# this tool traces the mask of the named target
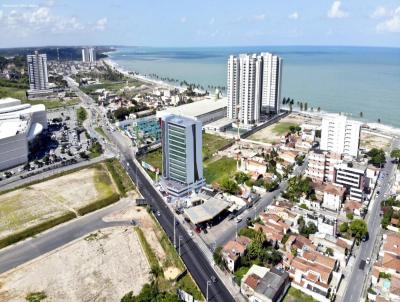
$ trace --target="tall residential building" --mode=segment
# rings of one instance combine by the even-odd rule
[[[163,158],[162,165],[162,183],[165,189],[173,196],[183,196],[190,193],[194,190],[198,190],[206,183],[203,177],[202,156],[202,123],[193,119],[188,118],[171,114],[167,114],[161,117],[161,137]]]
[[[331,114],[333,115],[325,115],[322,120],[321,136],[321,140],[320,149],[337,153],[341,154],[345,154],[357,157],[358,153],[359,145],[359,140],[361,127],[361,123],[356,121],[348,120],[346,116]]]
[[[96,61],[96,55],[95,48],[82,48],[82,62],[87,62],[91,63]]]
[[[267,53],[258,54],[241,54],[238,56],[230,56],[228,60],[227,79],[227,118],[238,120],[245,125],[251,125],[260,121],[261,112],[270,114],[273,113],[278,114],[280,111],[280,101],[282,60],[277,56]]]
[[[307,169],[304,174],[309,177],[315,182],[322,182],[326,181],[331,182],[333,181],[335,172],[334,167],[338,164],[342,163],[342,159],[341,155],[336,153],[324,151],[316,150],[318,151],[313,151],[309,152]]]
[[[334,183],[344,186],[348,189],[349,197],[350,199],[358,201],[364,201],[364,192],[366,185],[366,175],[367,165],[364,163],[352,162],[350,163],[343,163],[336,166],[335,165]]]
[[[47,64],[47,54],[39,54],[36,50],[33,55],[27,55],[28,72],[29,76],[30,90],[45,90],[49,89],[48,77]]]

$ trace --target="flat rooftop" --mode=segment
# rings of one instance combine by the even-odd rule
[[[27,120],[22,120],[18,118],[13,119],[1,120],[0,121],[0,139],[4,139],[5,138],[14,136],[20,133],[21,133],[25,132],[27,128],[28,122]]]
[[[161,116],[167,113],[190,117],[198,117],[209,113],[217,110],[221,110],[227,107],[227,99],[223,98],[216,100],[209,98],[205,98],[205,99],[188,104],[183,105],[176,107],[169,107],[162,111],[157,112],[157,116]]]
[[[212,220],[214,218],[223,211],[229,208],[229,203],[225,200],[213,198],[211,197],[202,204],[200,205],[185,209],[184,213],[190,220],[193,224],[197,224]]]

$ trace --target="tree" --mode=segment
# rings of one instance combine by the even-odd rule
[[[237,183],[233,180],[228,177],[224,177],[221,181],[221,187],[224,191],[233,195],[238,193],[239,191],[239,187]]]
[[[332,248],[328,247],[326,250],[326,253],[330,256],[334,256],[334,252]]]
[[[317,111],[320,112],[321,108],[319,107],[318,106]]]
[[[378,123],[381,123],[381,119],[379,117],[377,120]]]
[[[235,175],[235,179],[237,183],[242,184],[246,182],[246,181],[250,179],[249,175],[243,172],[237,172]]]
[[[223,247],[219,246],[214,250],[213,255],[213,259],[216,265],[218,265],[220,268],[223,264],[223,261],[221,253],[222,249],[222,248]]]
[[[360,112],[359,114],[360,118],[363,118],[363,112]]]
[[[339,227],[340,234],[341,233],[346,233],[348,231],[349,227],[348,223],[346,222],[342,223]]]
[[[376,166],[380,166],[386,162],[386,160],[385,153],[383,149],[373,148],[367,154],[370,158],[369,162]]]
[[[354,214],[352,213],[347,213],[346,215],[347,219],[352,220],[353,220],[354,216]]]
[[[303,111],[303,104],[304,103],[300,102],[300,111]]]
[[[400,149],[395,149],[391,151],[390,156],[396,160],[396,161],[400,161]]]
[[[308,104],[306,101],[304,104],[304,111],[307,111],[308,109]]]
[[[289,111],[292,112],[293,108],[293,106],[291,102],[289,105]]]
[[[352,221],[349,227],[350,232],[353,237],[358,241],[360,241],[363,236],[367,235],[368,231],[367,225],[366,224],[364,220],[360,219],[356,219]]]

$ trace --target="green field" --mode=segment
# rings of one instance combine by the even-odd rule
[[[110,82],[112,81],[106,81],[103,83],[80,87],[80,88],[83,92],[88,94],[92,94],[98,89],[105,89],[107,90],[116,92],[122,88],[126,87],[126,81]],[[128,82],[128,86],[139,86],[143,84],[143,83],[137,80],[133,79],[129,79]]]
[[[310,296],[306,294],[305,294],[299,290],[292,287],[290,287],[283,301],[284,302],[318,302]]]
[[[205,161],[212,158],[213,154],[227,145],[234,141],[231,139],[227,139],[216,135],[205,133],[204,132],[202,136],[203,140],[203,151],[202,149],[203,156],[203,160]]]
[[[204,176],[206,180],[206,182],[210,184],[217,183],[223,178],[226,176],[232,176],[236,171],[236,169],[237,161],[231,158],[224,157],[222,158],[212,162],[204,163]]]
[[[203,146],[202,150],[203,156],[204,172],[207,182],[209,178],[212,182],[216,180],[221,178],[220,175],[225,176],[226,174],[236,170],[236,163],[233,170],[232,168],[232,164],[229,159],[212,162],[212,155],[223,147],[232,142],[231,140],[215,135],[203,133]],[[162,153],[161,149],[157,149],[157,150],[150,152],[139,158],[139,161],[144,161],[149,164],[155,168],[159,168],[160,172],[162,169]],[[149,175],[155,180],[155,174],[149,171],[148,170]],[[219,172],[227,170],[226,172]],[[225,167],[225,163],[227,166]]]
[[[290,131],[290,127],[294,126],[298,126],[298,124],[289,122],[279,122],[273,127],[272,131],[276,134],[279,135],[283,135],[289,132]]]
[[[96,127],[94,130],[100,135],[104,138],[108,140],[106,141],[110,141],[107,135],[103,129],[102,127]]]

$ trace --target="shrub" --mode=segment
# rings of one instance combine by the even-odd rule
[[[115,193],[110,196],[105,198],[104,198],[92,203],[85,206],[77,210],[78,214],[80,215],[84,215],[91,212],[102,208],[116,202],[120,199],[120,195],[116,193]]]
[[[39,292],[31,292],[26,295],[25,300],[31,302],[39,302],[47,298],[47,296],[45,292],[43,291]]]

